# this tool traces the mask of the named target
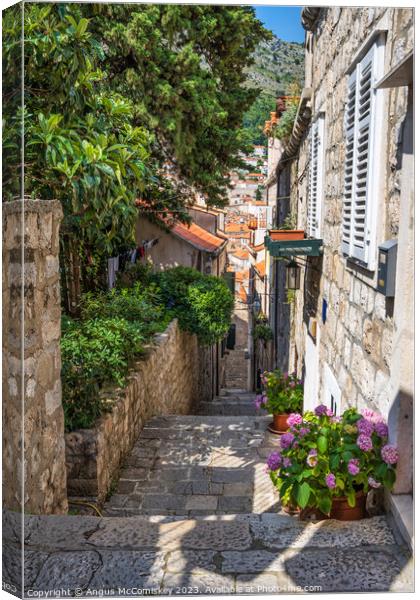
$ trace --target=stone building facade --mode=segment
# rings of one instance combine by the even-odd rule
[[[401,494],[412,493],[413,348],[413,214],[412,75],[413,9],[328,7],[303,9],[302,20],[306,31],[305,86],[291,139],[281,151],[277,169],[278,227],[282,227],[281,214],[294,213],[307,238],[322,239],[322,256],[296,256],[301,269],[301,284],[290,307],[289,318],[277,322],[277,364],[305,377],[305,408],[310,409],[322,402],[340,413],[349,406],[376,409],[389,418],[391,440],[399,446],[401,455],[395,492]],[[387,273],[389,283],[395,280],[395,291],[384,295],[381,245],[385,244],[397,250],[394,276],[391,257]],[[277,308],[284,313],[285,291],[277,280]]]

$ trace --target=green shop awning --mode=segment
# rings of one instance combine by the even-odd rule
[[[265,240],[264,243],[270,254],[274,258],[278,257],[301,256],[318,256],[322,255],[323,239],[303,239],[299,240],[277,241],[271,240],[269,236],[265,236]]]

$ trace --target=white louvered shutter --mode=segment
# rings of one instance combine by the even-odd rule
[[[323,150],[324,122],[324,117],[320,116],[313,124],[311,130],[310,153],[310,171],[307,210],[307,232],[310,237],[316,238],[320,237],[321,208],[323,191],[322,187],[323,175]]]
[[[342,227],[342,249],[343,253],[349,256],[351,251],[352,223],[353,178],[354,163],[354,143],[356,119],[356,72],[355,70],[349,78],[348,87],[348,94],[345,119],[346,142],[344,168],[344,193],[343,204]]]
[[[348,88],[348,95],[345,120],[346,136],[346,145],[344,171],[344,188],[342,226],[342,247],[343,253],[360,261],[366,265],[371,266],[372,251],[374,247],[374,237],[376,229],[376,191],[373,184],[379,164],[375,167],[375,152],[376,130],[375,121],[378,117],[375,111],[378,92],[373,88],[381,73],[381,61],[383,55],[377,42],[370,49],[349,77]]]
[[[353,204],[353,232],[352,239],[353,245],[352,256],[367,264],[371,233],[367,217],[367,210],[369,186],[369,163],[371,140],[373,97],[373,65],[375,45],[374,45],[358,66],[357,84],[357,135],[355,143],[355,180]]]

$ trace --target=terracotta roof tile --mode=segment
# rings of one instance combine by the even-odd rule
[[[232,255],[236,257],[243,260],[249,258],[249,254],[247,250],[241,249],[239,249],[232,253]]]
[[[178,223],[171,229],[171,233],[175,234],[178,237],[189,243],[200,250],[211,252],[218,250],[225,242],[225,240],[212,234],[196,224],[191,222],[190,226]]]
[[[249,232],[248,226],[245,224],[229,223],[225,225],[225,233],[232,233]]]
[[[265,275],[265,262],[264,260],[259,262],[254,265],[254,268],[260,277],[263,278]]]
[[[239,289],[239,297],[242,302],[247,303],[247,294],[245,289],[243,285],[241,285]]]

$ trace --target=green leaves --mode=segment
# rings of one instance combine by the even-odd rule
[[[310,496],[311,492],[311,488],[307,482],[303,482],[298,488],[296,499],[299,506],[303,509],[307,506]]]
[[[317,440],[317,444],[318,450],[321,454],[325,454],[327,452],[328,446],[328,439],[323,435],[321,435]]]

